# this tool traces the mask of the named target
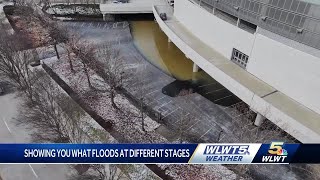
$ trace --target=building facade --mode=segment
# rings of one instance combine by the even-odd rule
[[[320,4],[311,0],[175,0],[174,11],[171,20],[159,25],[173,42],[192,60],[204,70],[235,94],[261,115],[266,117],[280,126],[287,125],[304,135],[295,135],[290,129],[283,128],[302,142],[320,142],[320,115],[320,40]],[[188,34],[221,55],[225,59],[237,65],[241,70],[236,70],[239,76],[250,77],[242,80],[237,77],[233,78],[231,71],[224,77],[219,80],[218,73],[211,73],[203,63],[199,61],[182,44],[188,44],[188,40],[182,40]],[[254,80],[272,89],[265,94],[261,94],[254,92],[261,90],[259,85],[251,88],[245,85]],[[213,58],[212,63],[219,71],[228,72],[227,68],[221,65],[229,62],[221,60],[219,65]],[[308,130],[299,130],[292,126],[305,126],[317,134],[307,138]],[[187,31],[183,34],[179,34],[178,26]],[[268,107],[270,110],[271,116],[266,113]],[[254,96],[259,96],[256,102]],[[274,107],[277,111],[271,112]],[[283,120],[284,122],[276,123]]]

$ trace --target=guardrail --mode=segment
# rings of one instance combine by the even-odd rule
[[[300,0],[192,0],[209,11],[213,12],[213,9],[218,9],[241,19],[249,22],[272,32],[315,48],[320,49],[320,5]]]
[[[50,0],[48,1],[52,4],[69,4],[67,5],[72,4],[103,4],[107,2],[109,0]]]

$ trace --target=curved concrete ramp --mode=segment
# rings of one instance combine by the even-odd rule
[[[202,69],[247,104],[255,111],[262,115],[291,135],[303,143],[320,143],[320,115],[292,99],[286,95],[278,91],[266,83],[262,81],[233,63],[218,52],[204,43],[195,36],[180,22],[174,17],[172,9],[165,6],[154,6],[153,9],[154,15],[160,27],[172,42],[188,57]],[[165,21],[162,20],[159,15],[161,13],[166,13],[169,18]]]

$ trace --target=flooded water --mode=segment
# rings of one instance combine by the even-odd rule
[[[192,70],[193,62],[184,55],[173,43],[169,43],[166,35],[161,30],[156,22],[152,21],[131,21],[131,30],[134,40],[136,46],[152,64],[156,66],[168,74],[177,79],[176,81],[163,88],[162,92],[170,96],[175,96],[183,94],[187,92],[197,92],[208,99],[215,103],[226,106],[239,102],[239,99],[229,91],[203,71],[193,73]],[[181,93],[182,90],[184,93]]]

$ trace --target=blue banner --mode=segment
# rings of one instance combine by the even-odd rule
[[[283,142],[275,142],[268,144],[245,144],[241,143],[237,144],[0,144],[0,164],[29,163],[27,164],[38,163],[69,163],[82,164],[87,163],[91,164],[98,163],[121,164],[134,164],[138,163],[149,164],[164,163],[185,164],[239,164],[262,163],[267,164],[274,163],[278,164],[301,163],[320,163],[320,144],[287,144]]]
[[[187,163],[192,155],[198,144],[0,144],[0,163],[109,163],[113,164],[122,163]]]

